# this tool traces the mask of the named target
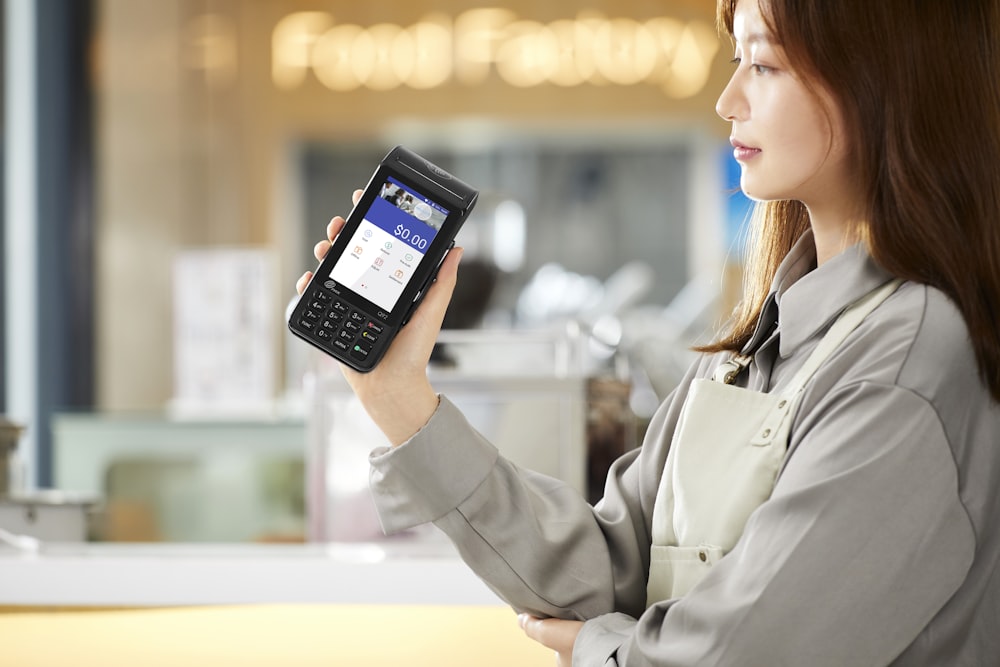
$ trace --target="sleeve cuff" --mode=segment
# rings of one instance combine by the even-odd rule
[[[573,663],[574,667],[615,667],[619,664],[616,657],[620,648],[634,632],[637,620],[623,613],[611,613],[598,616],[585,622],[575,642],[573,650],[574,659]]]
[[[396,448],[380,447],[370,453],[370,487],[382,530],[388,534],[436,520],[458,507],[488,476],[498,457],[498,451],[475,430],[450,400],[441,395],[440,404],[425,426],[406,442]]]

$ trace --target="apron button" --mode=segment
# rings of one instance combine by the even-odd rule
[[[780,408],[784,408],[786,406],[787,402],[786,400],[781,400],[778,404],[777,406],[780,410]]]
[[[700,560],[703,562],[707,562],[707,553],[704,551],[700,551],[698,555]]]
[[[765,429],[762,433],[762,437],[766,438],[767,437],[770,435],[771,431],[771,429],[767,428],[769,429]]]

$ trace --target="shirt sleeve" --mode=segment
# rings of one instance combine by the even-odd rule
[[[586,622],[577,641],[573,665],[669,666],[728,665],[888,665],[911,643],[960,586],[974,558],[976,536],[960,498],[957,468],[941,422],[931,404],[906,389],[872,383],[860,383],[835,390],[798,422],[792,452],[770,498],[750,517],[740,541],[685,598],[653,605],[635,621],[614,613]]]
[[[446,396],[426,426],[408,442],[394,449],[376,449],[371,456],[370,484],[383,531],[392,532],[431,521],[451,538],[463,559],[498,595],[516,609],[542,616],[583,620],[614,611],[624,611],[636,616],[644,609],[653,498],[666,455],[675,402],[668,399],[651,421],[644,446],[627,453],[611,466],[602,501],[592,507],[577,490],[562,481],[520,468],[498,454],[497,450],[472,428]]]

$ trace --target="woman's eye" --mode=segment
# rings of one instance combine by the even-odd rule
[[[751,63],[749,67],[755,74],[762,75],[768,74],[774,71],[773,67],[755,63]],[[742,62],[742,58],[738,56],[731,59],[730,63],[737,67],[739,67]]]

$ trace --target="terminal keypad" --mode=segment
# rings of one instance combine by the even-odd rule
[[[299,318],[298,325],[309,332],[323,346],[362,361],[368,357],[384,330],[385,325],[376,320],[360,309],[321,286],[314,286],[305,297],[308,301]]]

